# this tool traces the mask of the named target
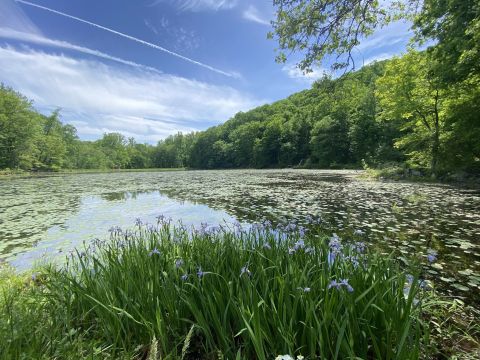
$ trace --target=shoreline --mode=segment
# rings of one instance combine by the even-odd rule
[[[37,172],[16,170],[12,171],[8,171],[0,170],[0,181],[5,180],[23,178],[29,178],[55,176],[67,175],[84,174],[92,174],[115,173],[129,173],[152,172],[159,172],[182,171],[186,171],[186,168],[146,168],[142,169],[78,169],[55,171],[41,171]]]
[[[387,182],[440,185],[453,186],[473,190],[480,190],[480,177],[473,174],[468,174],[460,179],[451,177],[433,178],[423,175],[419,176],[415,175],[406,175],[398,173],[392,173],[386,169],[357,169],[345,168],[341,169],[299,168],[244,168],[212,169],[176,168],[143,168],[141,169],[76,169],[56,171],[41,171],[37,172],[18,170],[0,170],[0,181],[5,180],[30,178],[82,174],[132,173],[161,172],[196,171],[224,171],[247,170],[253,171],[260,170],[282,171],[285,170],[301,170],[342,172],[346,171],[351,172],[355,172],[354,177],[360,180],[366,181]]]

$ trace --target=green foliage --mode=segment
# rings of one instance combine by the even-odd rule
[[[159,167],[185,167],[188,155],[194,134],[185,135],[179,134],[160,142],[157,147],[146,144],[137,144],[133,138],[127,139],[120,133],[107,133],[98,141],[79,141],[74,125],[63,124],[60,120],[60,111],[56,110],[49,116],[45,116],[35,111],[29,101],[24,97],[11,89],[1,85],[0,90],[0,169],[9,169],[33,171],[55,171],[63,169],[131,169]]]
[[[327,55],[338,54],[332,68],[339,69],[354,65],[352,52],[362,38],[372,34],[378,26],[388,23],[391,18],[387,6],[378,1],[364,0],[350,0],[338,2],[327,0],[294,1],[290,0],[274,0],[273,5],[277,8],[276,19],[273,23],[273,32],[269,34],[270,38],[277,38],[281,52],[277,56],[277,62],[286,62],[285,51],[292,52],[298,51],[305,52],[304,57],[298,66],[301,70],[309,72],[316,63],[320,63]],[[392,4],[387,4],[392,8]]]
[[[404,121],[401,128],[406,134],[395,143],[398,147],[405,149],[413,165],[428,168],[435,174],[438,170],[440,150],[440,140],[444,129],[445,117],[444,103],[446,94],[438,85],[430,70],[427,58],[425,53],[411,51],[401,58],[395,58],[388,63],[385,70],[385,75],[377,81],[377,95],[381,109],[381,116],[382,120],[399,119]]]
[[[478,90],[480,71],[480,3],[475,0],[403,0],[391,2],[384,2],[365,0],[336,2],[325,0],[274,0],[278,18],[272,23],[274,30],[269,36],[277,38],[281,52],[276,59],[281,62],[287,61],[283,51],[302,52],[303,58],[296,66],[307,72],[331,55],[336,55],[332,68],[354,68],[352,52],[364,37],[368,37],[375,29],[386,25],[393,20],[406,19],[412,20],[416,44],[429,44],[425,53],[411,51],[401,58],[388,62],[385,75],[378,82],[377,99],[368,92],[357,92],[356,84],[351,84],[342,95],[341,103],[353,99],[365,103],[349,122],[349,136],[351,156],[356,164],[364,158],[370,165],[377,165],[381,162],[400,161],[406,155],[409,166],[425,168],[435,175],[461,170],[469,172],[478,172],[480,160],[478,149],[479,124],[474,115],[480,99]],[[322,167],[333,163],[325,151],[344,153],[346,134],[333,151],[331,147],[345,122],[345,116],[334,112],[321,116],[321,121],[314,125],[315,133],[312,139],[313,162],[317,161]],[[382,130],[373,124],[378,100],[381,110],[376,119]],[[392,139],[401,153],[393,151]],[[370,142],[360,140],[366,136],[370,138]],[[393,121],[395,125],[390,125],[390,132],[387,123]],[[336,102],[330,99],[332,105]]]
[[[361,41],[370,35],[377,29],[389,24],[393,20],[406,19],[414,21],[415,41],[421,44],[428,42],[436,43],[428,49],[437,68],[436,75],[446,83],[462,81],[473,75],[478,75],[480,71],[479,59],[480,55],[480,6],[477,0],[401,0],[390,2],[363,0],[350,0],[338,2],[327,0],[274,0],[273,3],[276,8],[276,20],[272,22],[273,30],[268,37],[277,39],[280,51],[276,61],[285,62],[287,58],[284,51],[303,53],[303,58],[297,66],[304,71],[311,71],[314,66],[323,63],[328,55],[336,55],[333,65],[333,69],[355,67],[352,52]]]
[[[345,164],[348,160],[348,155],[349,148],[347,132],[348,132],[348,126],[344,118],[337,119],[330,116],[326,116],[316,122],[312,131],[312,137],[311,142],[313,158],[318,162],[319,166],[327,168],[332,164]]]
[[[480,76],[480,3],[475,0],[424,0],[422,10],[417,15],[414,21],[417,40],[421,42],[431,39],[437,40],[435,46],[430,46],[428,50],[429,54],[434,61],[436,75],[446,84],[461,82],[467,80],[470,76]]]
[[[480,124],[476,115],[480,98],[479,76],[472,76],[462,82],[451,84],[442,83],[434,72],[438,70],[431,62],[431,54],[411,51],[402,57],[393,59],[387,63],[384,76],[378,80],[376,93],[380,107],[379,119],[383,121],[394,121],[402,132],[402,136],[397,137],[395,145],[405,153],[408,159],[408,164],[414,168],[424,168],[437,175],[449,172],[462,170],[474,173],[478,172],[480,159],[479,144]]]
[[[41,122],[40,115],[33,111],[31,104],[27,99],[14,91],[1,85],[0,88],[0,168],[19,169],[30,168],[35,166],[37,155],[39,151],[38,146],[38,135],[41,131]]]
[[[303,91],[270,105],[265,105],[244,113],[240,112],[224,124],[199,133],[193,142],[191,156],[186,165],[195,168],[236,168],[255,167],[259,168],[304,166],[315,167],[325,167],[360,166],[362,159],[366,159],[371,164],[400,160],[402,156],[393,146],[394,139],[400,136],[400,132],[389,122],[377,121],[377,108],[375,92],[376,81],[383,73],[384,63],[378,63],[336,80],[324,78],[315,83],[311,89]]]
[[[463,171],[476,173],[480,173],[480,123],[478,114],[480,114],[480,75],[476,76],[472,76],[463,82],[451,85],[451,92],[455,96],[450,96],[447,103],[445,117],[445,131],[442,140],[443,145],[442,152],[442,158],[447,170],[454,168]]]
[[[114,358],[110,349],[104,347],[95,339],[87,338],[88,333],[79,328],[71,327],[67,313],[49,298],[49,292],[45,284],[47,278],[43,275],[37,274],[20,276],[11,269],[5,268],[0,268],[0,336],[1,341],[0,354],[0,359],[74,359],[78,358],[91,359],[132,359],[131,354],[117,354]]]
[[[391,258],[364,251],[358,238],[346,243],[334,237],[329,240],[320,229],[314,227],[304,236],[302,229],[289,225],[283,230],[266,228],[259,225],[247,231],[236,225],[231,229],[202,229],[191,232],[182,226],[173,226],[161,219],[157,228],[137,227],[135,233],[126,234],[116,229],[110,242],[97,241],[94,245],[72,257],[64,269],[49,269],[37,275],[32,292],[23,294],[35,304],[30,309],[21,298],[22,290],[12,295],[10,303],[16,305],[15,313],[25,322],[16,320],[0,325],[0,341],[11,345],[0,348],[0,356],[28,356],[35,348],[47,357],[53,355],[57,349],[50,344],[77,347],[79,342],[95,345],[96,349],[108,349],[112,355],[138,352],[143,359],[156,353],[163,358],[208,358],[220,354],[225,358],[270,359],[279,354],[303,355],[307,358],[348,358],[416,359],[421,351],[427,354],[428,332],[422,320],[422,304],[431,295],[420,290],[416,280],[409,285],[405,274]],[[45,335],[52,330],[51,336],[38,336],[31,347],[26,339],[32,332]],[[0,314],[12,314],[12,306],[0,304]],[[50,319],[26,324],[32,312],[32,320]]]

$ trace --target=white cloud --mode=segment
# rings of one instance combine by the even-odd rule
[[[52,47],[75,51],[85,54],[120,63],[126,65],[151,71],[161,73],[159,70],[135,62],[112,56],[96,50],[72,44],[64,41],[47,38],[41,35],[17,31],[10,29],[0,27],[0,38],[32,43]]]
[[[64,119],[68,122],[77,121],[80,136],[98,135],[107,131],[119,131],[128,136],[134,136],[140,141],[156,141],[180,130],[187,131],[195,129],[202,129],[211,124],[223,122],[239,111],[244,111],[263,103],[230,87],[213,85],[166,74],[158,74],[138,69],[130,71],[105,65],[99,62],[74,59],[63,55],[54,55],[28,49],[23,51],[10,47],[0,47],[0,78],[7,84],[35,101],[35,106],[44,109],[61,108]]]
[[[168,19],[163,16],[158,23],[158,27],[154,25],[151,21],[145,19],[144,22],[147,28],[153,32],[156,36],[160,37],[168,42],[172,46],[175,51],[183,52],[184,51],[191,51],[196,49],[200,47],[200,40],[197,34],[194,30],[190,30],[183,27],[179,27],[172,25]],[[233,77],[237,77],[236,75]]]
[[[413,35],[413,33],[410,28],[412,24],[404,22],[395,22],[383,28],[379,29],[372,35],[366,39],[361,40],[360,44],[355,48],[361,51],[366,51],[377,50],[384,47],[390,47],[402,44],[406,44]]]
[[[217,11],[220,10],[226,10],[231,9],[237,6],[239,0],[155,0],[150,6],[154,6],[166,1],[173,3],[176,7],[182,11],[191,11],[195,12],[209,10]]]
[[[270,21],[262,16],[259,11],[255,6],[251,5],[243,12],[243,18],[250,21],[260,24],[265,25],[270,25]]]
[[[0,0],[0,22],[1,26],[5,28],[9,28],[17,31],[33,33],[34,34],[41,34],[40,30],[36,26],[28,17],[23,11],[15,2],[14,0]]]
[[[326,69],[318,67],[313,67],[312,72],[305,73],[294,64],[287,64],[282,67],[282,71],[290,78],[301,82],[310,83],[310,84],[321,78],[325,75],[332,75],[331,72]]]
[[[184,126],[167,122],[153,120],[132,116],[127,116],[105,115],[102,119],[102,124],[91,124],[89,115],[72,113],[66,115],[79,119],[68,122],[75,126],[79,134],[85,137],[97,139],[101,137],[104,133],[115,131],[120,132],[127,137],[132,137],[141,142],[155,143],[160,139],[164,138],[169,135],[179,132],[187,133],[198,129],[188,126]]]
[[[377,62],[389,59],[398,54],[397,54],[386,52],[387,53],[382,53],[376,54],[364,60],[364,65],[368,65],[374,62]]]

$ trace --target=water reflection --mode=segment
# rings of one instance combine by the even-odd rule
[[[161,194],[157,191],[150,192],[124,192],[110,193],[99,196],[84,196],[76,212],[62,223],[52,226],[43,234],[40,242],[35,246],[14,257],[9,259],[11,264],[20,269],[30,267],[35,261],[49,260],[82,245],[86,241],[90,241],[96,238],[106,238],[109,229],[116,226],[127,228],[134,226],[136,218],[141,218],[144,223],[156,224],[158,215],[163,214],[175,222],[181,220],[186,226],[198,226],[202,221],[211,224],[220,224],[225,221],[234,222],[233,218],[223,211],[213,209],[205,205],[200,205],[185,201],[177,201]]]

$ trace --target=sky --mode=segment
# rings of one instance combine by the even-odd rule
[[[275,10],[270,0],[0,0],[0,82],[17,90],[32,100],[35,108],[47,115],[57,108],[61,108],[61,121],[75,126],[81,139],[94,140],[109,132],[119,132],[140,142],[154,143],[174,133],[202,130],[224,122],[236,113],[284,98],[295,92],[310,88],[312,83],[325,72],[320,66],[306,76],[294,66],[300,55],[294,55],[284,64],[275,64],[275,41],[266,39]],[[399,22],[378,31],[359,45],[355,52],[356,64],[367,64],[377,60],[383,60],[404,52],[411,36],[408,23]]]

